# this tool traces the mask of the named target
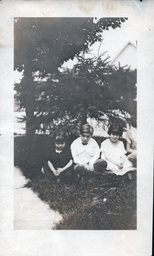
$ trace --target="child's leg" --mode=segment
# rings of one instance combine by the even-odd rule
[[[58,176],[57,172],[53,165],[49,160],[48,162],[48,166],[50,170],[51,172],[52,170],[52,173],[56,176]]]
[[[134,171],[136,169],[132,166],[134,165],[126,158],[128,157],[125,157],[125,160],[123,168],[119,169],[118,167],[114,168],[114,166],[112,167],[113,164],[111,163],[109,163],[108,168],[112,168],[112,171],[117,175],[122,176],[128,172],[130,171]]]
[[[99,159],[95,161],[97,162],[94,163],[94,170],[97,172],[105,172],[107,167],[107,162],[105,160]]]
[[[115,172],[119,171],[119,170],[118,166],[108,161],[107,162],[107,170]]]
[[[85,175],[88,171],[89,172],[83,165],[75,164],[74,167],[74,172],[81,175]]]
[[[73,167],[69,167],[69,168],[60,173],[60,174],[57,178],[61,179],[62,180],[69,179],[70,177],[70,179],[75,176],[74,175]]]
[[[100,173],[95,171],[88,170],[88,169],[81,165],[78,165],[78,164],[74,166],[74,172],[81,176],[86,176],[90,178],[90,177],[99,176],[100,176]]]

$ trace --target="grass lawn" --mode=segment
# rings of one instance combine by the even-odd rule
[[[31,149],[28,148],[28,143],[26,137],[16,137],[14,145],[15,155],[15,165],[19,167],[25,176],[31,179],[26,186],[33,190],[41,200],[47,202],[51,209],[58,210],[63,217],[62,221],[54,229],[75,230],[132,230],[136,229],[136,176],[135,172],[131,181],[126,174],[124,177],[118,177],[115,175],[102,175],[99,177],[94,177],[90,178],[86,177],[74,178],[70,176],[63,180],[50,179],[41,174],[40,169],[44,158],[50,151],[50,147],[52,144],[52,139],[45,135],[35,135],[33,141]]]

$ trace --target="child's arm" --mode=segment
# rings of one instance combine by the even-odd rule
[[[74,163],[76,164],[83,165],[87,163],[87,161],[79,158],[72,150],[72,155]]]
[[[59,174],[67,169],[72,166],[73,162],[72,159],[62,168],[57,168],[57,173]]]
[[[100,157],[100,150],[98,145],[96,144],[95,143],[94,152],[95,152],[94,155],[89,162],[89,165],[93,166],[93,165],[98,158]]]
[[[54,174],[56,177],[58,175],[56,170],[53,165],[50,161],[48,161],[48,165],[51,170]]]
[[[135,159],[137,159],[137,151],[136,150],[132,150],[134,151],[128,155],[128,160]]]
[[[131,135],[131,131],[129,129],[126,134],[126,141],[127,139],[126,149],[128,153],[136,153],[136,145],[135,140],[134,142]]]
[[[126,160],[126,155],[124,155],[120,157],[120,163],[118,167],[121,169],[123,168]]]
[[[74,163],[77,164],[83,165],[87,163],[88,162],[84,160],[79,158],[77,155],[76,147],[73,143],[71,146],[71,152],[73,159]]]
[[[128,153],[133,153],[135,150],[131,148],[131,144],[127,142],[126,149]]]
[[[78,157],[75,155],[74,156],[72,152],[73,159],[75,164],[83,165],[87,163],[87,161],[86,160],[82,160]]]

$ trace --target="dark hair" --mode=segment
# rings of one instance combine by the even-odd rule
[[[55,141],[57,144],[61,144],[65,143],[65,138],[61,136],[57,136],[55,139]]]
[[[92,127],[88,124],[84,124],[82,125],[81,125],[80,129],[80,133],[81,135],[85,133],[90,133],[91,137],[93,133],[93,127]]]
[[[55,142],[58,144],[65,143],[66,141],[66,134],[62,131],[58,131],[57,133],[56,131],[55,138]]]
[[[108,132],[109,136],[111,133],[115,133],[121,137],[123,132],[123,130],[122,126],[118,123],[113,123],[115,124],[110,125]]]

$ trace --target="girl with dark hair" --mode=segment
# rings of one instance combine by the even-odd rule
[[[48,176],[63,176],[69,170],[73,163],[71,153],[69,147],[66,146],[66,137],[64,133],[62,132],[57,132],[54,139],[54,144],[52,149],[50,153],[50,157],[42,168],[41,170],[42,172],[43,173]]]
[[[118,139],[122,136],[122,126],[116,122],[109,127],[108,134],[111,136],[103,142],[101,144],[101,159],[103,159],[107,164],[106,170],[109,170],[113,172],[118,175],[122,175],[129,171],[133,170],[132,166],[133,166],[131,162],[128,159],[126,155],[127,152],[124,147],[124,143]]]

